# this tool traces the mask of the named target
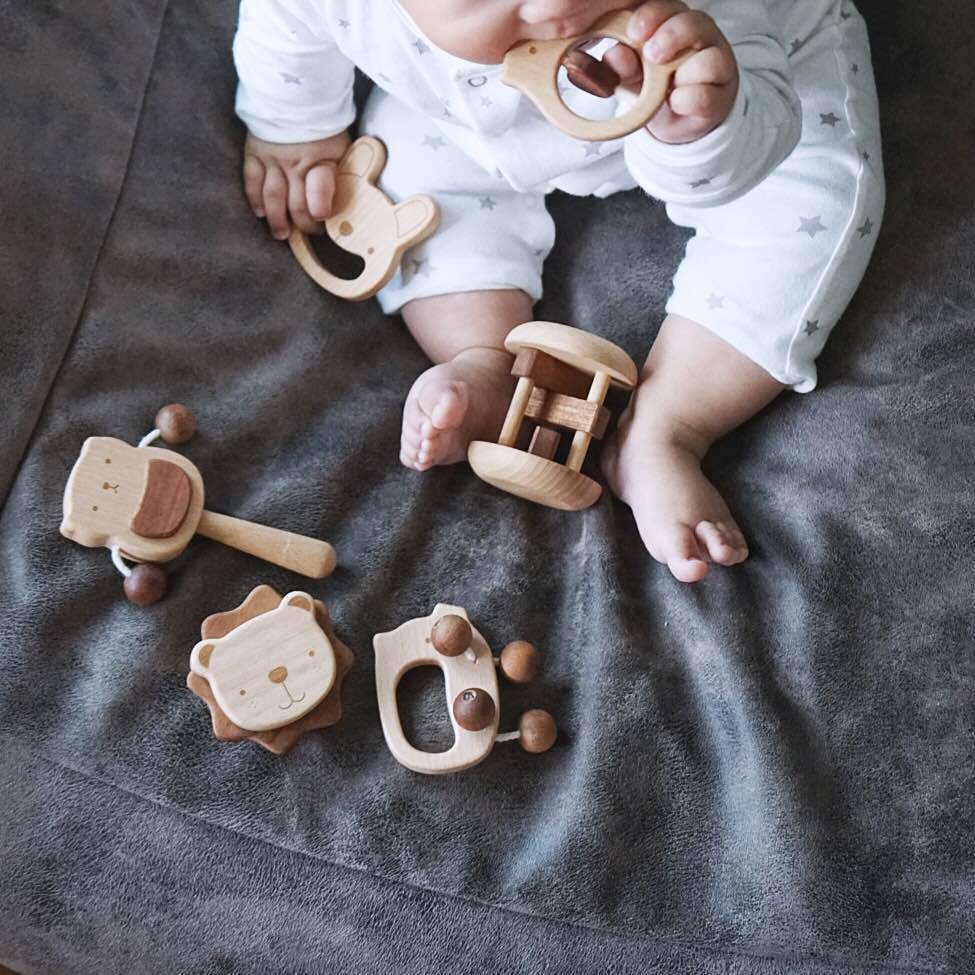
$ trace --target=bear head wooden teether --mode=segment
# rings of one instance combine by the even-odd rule
[[[468,462],[479,477],[500,489],[537,503],[564,510],[578,510],[591,506],[601,496],[601,485],[580,472],[593,438],[603,438],[611,415],[603,404],[610,386],[633,390],[639,380],[636,366],[627,354],[611,342],[581,330],[551,322],[531,322],[517,326],[507,335],[505,347],[516,356],[512,371],[518,380],[498,442],[473,441],[468,448]],[[536,424],[527,451],[517,446],[525,419]],[[555,460],[565,430],[573,436],[563,463]]]
[[[584,35],[547,41],[527,40],[515,44],[504,57],[501,81],[525,93],[550,123],[577,139],[588,141],[604,141],[622,138],[646,124],[660,107],[667,95],[672,75],[693,52],[684,55],[667,64],[657,65],[641,53],[643,79],[640,92],[622,114],[613,118],[595,120],[585,119],[569,109],[562,99],[558,87],[559,68],[565,67],[572,82],[597,97],[608,97],[618,79],[608,66],[587,65],[580,47],[592,40],[605,37],[628,45],[626,30],[631,14],[630,10],[619,10],[603,15]]]
[[[157,428],[136,447],[111,437],[87,438],[66,484],[60,533],[86,547],[106,547],[112,551],[114,562],[126,576],[125,591],[131,600],[144,605],[162,597],[166,579],[158,564],[175,559],[197,533],[311,578],[321,578],[331,573],[336,561],[334,549],[326,542],[255,524],[204,510],[204,485],[199,471],[189,460],[176,452],[149,445],[157,438],[174,444],[186,441],[196,426],[187,408],[174,403],[157,413]],[[143,563],[130,570],[122,559]]]
[[[292,251],[302,267],[322,288],[339,297],[357,301],[372,297],[387,283],[396,271],[406,250],[430,236],[439,224],[439,212],[432,199],[424,195],[415,195],[395,205],[375,184],[386,163],[386,148],[377,138],[365,136],[354,141],[338,165],[332,215],[325,223],[325,231],[339,247],[363,259],[364,267],[359,276],[351,280],[338,277],[323,266],[304,233],[294,228],[289,240]]]
[[[550,749],[557,736],[556,724],[549,713],[536,709],[523,714],[518,731],[498,735],[500,703],[496,666],[513,682],[524,683],[537,673],[537,651],[524,640],[508,645],[496,661],[482,635],[471,625],[465,609],[440,603],[429,616],[408,621],[395,630],[374,636],[377,694],[384,737],[395,759],[411,770],[426,774],[439,774],[460,771],[481,762],[490,753],[496,741],[519,740],[526,751],[539,753]],[[397,687],[403,675],[413,667],[435,665],[443,671],[448,709],[455,736],[454,745],[445,752],[434,753],[421,751],[408,742],[404,734],[397,704]]]
[[[209,706],[214,736],[221,741],[251,740],[277,755],[286,753],[307,732],[335,725],[342,717],[341,686],[355,659],[350,649],[337,638],[325,605],[298,591],[283,598],[268,585],[256,587],[237,609],[208,617],[201,626],[201,640],[192,650],[186,686]]]

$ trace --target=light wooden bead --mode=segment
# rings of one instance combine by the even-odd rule
[[[147,606],[158,602],[166,592],[167,584],[167,576],[165,570],[157,565],[146,563],[135,566],[125,580],[123,586],[126,597],[133,603],[140,606]]]
[[[435,649],[440,653],[449,657],[456,657],[463,653],[470,648],[473,638],[471,627],[468,621],[459,615],[449,614],[442,617],[436,622],[431,631],[431,641]]]
[[[529,753],[543,753],[551,748],[557,737],[557,727],[553,718],[546,710],[534,709],[524,713],[519,721],[520,743],[522,748]]]
[[[458,694],[453,704],[453,714],[460,727],[468,731],[475,732],[480,731],[490,726],[495,718],[495,706],[492,697],[485,690],[478,688],[469,688]]]
[[[196,431],[196,420],[191,411],[184,405],[177,403],[165,405],[155,416],[155,427],[160,430],[161,438],[168,444],[181,444],[190,440]]]
[[[534,679],[538,671],[539,664],[537,650],[533,644],[523,640],[518,640],[507,644],[502,651],[500,657],[500,665],[503,673],[507,679],[515,683],[527,683]]]

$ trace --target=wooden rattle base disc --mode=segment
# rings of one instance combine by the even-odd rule
[[[590,478],[553,461],[510,447],[483,441],[474,441],[469,445],[468,458],[471,467],[481,479],[506,492],[543,505],[562,510],[577,511],[590,507],[598,500],[602,492],[601,486]]]

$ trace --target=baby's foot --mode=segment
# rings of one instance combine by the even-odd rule
[[[400,460],[404,465],[415,470],[424,471],[434,466],[454,463],[465,459],[469,443],[476,439],[495,440],[499,434],[515,382],[510,375],[512,357],[502,350],[487,348],[465,349],[449,362],[433,366],[418,377],[408,395],[403,414]]]
[[[666,564],[677,579],[684,582],[697,582],[709,572],[709,562],[730,567],[748,558],[747,544],[724,501],[701,471],[699,451],[675,432],[658,429],[639,430],[630,413],[622,419],[617,435],[607,444],[603,454],[603,468],[612,491],[631,507],[642,539],[651,555],[660,562]]]

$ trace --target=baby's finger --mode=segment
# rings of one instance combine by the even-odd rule
[[[318,234],[322,232],[321,225],[313,219],[308,210],[305,182],[297,172],[293,171],[288,174],[288,208],[291,219],[295,226],[306,234]]]
[[[700,50],[712,46],[723,46],[727,43],[714,21],[705,13],[698,11],[688,11],[669,18],[655,33],[645,47],[647,57],[658,63],[665,63],[674,59],[685,50],[692,49]]]
[[[622,44],[616,44],[603,54],[603,61],[611,67],[620,78],[620,83],[627,87],[637,85],[641,82],[643,74],[641,60],[638,54],[629,46]]]
[[[252,210],[258,218],[264,217],[265,213],[263,202],[263,187],[265,176],[265,169],[263,164],[257,156],[247,154],[244,159],[243,170],[243,176],[245,195]]]
[[[687,11],[687,4],[678,0],[649,0],[636,9],[630,19],[627,26],[627,34],[631,42],[637,45],[642,45],[653,35],[664,22],[678,14]]]
[[[270,166],[266,172],[263,188],[263,200],[268,222],[272,235],[276,238],[282,240],[288,238],[290,231],[290,227],[287,215],[288,189],[287,179],[283,171],[278,166]]]
[[[335,189],[335,167],[333,163],[322,162],[309,169],[305,179],[305,190],[307,198],[307,203],[310,214],[315,220],[323,222],[331,216]]]
[[[710,47],[695,54],[686,61],[682,63],[675,74],[674,80],[675,86],[685,86],[699,84],[713,84],[722,85],[732,83],[737,77],[737,66],[734,56],[729,50],[718,47]]]
[[[706,119],[722,118],[727,116],[730,106],[731,97],[729,92],[730,86],[720,86],[703,84],[678,87],[673,90],[669,99],[669,106],[676,115]]]

